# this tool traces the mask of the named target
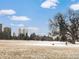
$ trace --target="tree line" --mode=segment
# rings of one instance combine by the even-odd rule
[[[32,33],[29,37],[28,33],[25,34],[21,33],[17,36],[15,35],[12,36],[4,33],[0,33],[0,39],[3,40],[1,39],[10,40],[34,40],[47,41],[53,41],[53,39],[51,37],[47,36],[43,35],[45,36],[41,36],[34,34],[36,33]],[[4,34],[6,35],[3,35]]]
[[[51,37],[47,36],[41,36],[37,35],[34,33],[33,33],[29,36],[26,32],[26,35],[22,34],[19,34],[18,38],[17,36],[13,37],[13,39],[18,40],[32,40],[45,41],[53,41],[53,40]]]

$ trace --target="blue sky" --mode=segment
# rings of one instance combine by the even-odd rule
[[[2,25],[4,26],[8,26],[12,28],[12,32],[13,31],[17,32],[17,29],[20,27],[25,27],[31,29],[31,32],[34,32],[38,34],[43,34],[41,35],[45,34],[47,35],[47,34],[49,31],[48,24],[48,20],[53,17],[59,12],[63,13],[67,11],[66,10],[70,9],[69,8],[76,11],[77,10],[79,10],[79,0],[0,0],[0,23],[4,24]]]

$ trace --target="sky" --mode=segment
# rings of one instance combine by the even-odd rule
[[[36,34],[43,35],[47,35],[49,31],[48,22],[49,19],[54,17],[57,13],[61,12],[62,13],[66,12],[68,9],[71,9],[75,11],[79,10],[79,0],[0,0],[0,23],[3,24],[3,27],[7,27],[7,26],[12,28],[12,32],[16,32],[17,34],[17,29],[23,27],[25,27],[29,29],[28,32],[32,33],[35,32]]]

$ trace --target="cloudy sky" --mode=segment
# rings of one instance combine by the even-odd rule
[[[12,32],[13,31],[17,32],[17,29],[20,27],[24,27],[29,28],[29,30],[36,32],[38,34],[47,34],[49,30],[48,29],[48,22],[49,18],[52,18],[56,13],[61,12],[66,12],[66,10],[70,9],[75,10],[73,11],[79,10],[79,0],[0,0],[0,23],[4,24],[2,25],[4,26],[8,26],[12,28]]]

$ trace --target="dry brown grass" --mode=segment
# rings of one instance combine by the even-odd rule
[[[1,42],[0,47],[0,59],[79,59],[79,48],[71,48],[67,47],[69,48],[65,47],[67,48],[63,47],[65,48],[60,47],[56,47],[50,46],[51,47],[47,46],[49,47],[41,46],[37,46],[27,45],[23,46],[25,45],[17,45],[3,44],[5,43],[2,44]]]

